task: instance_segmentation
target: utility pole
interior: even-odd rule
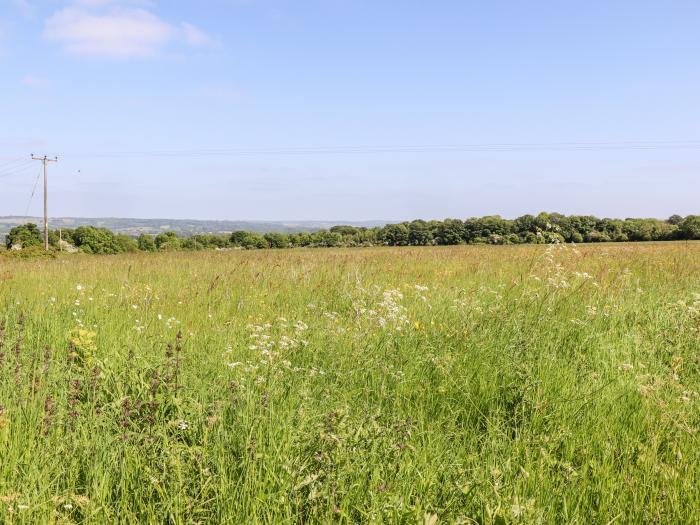
[[[46,155],[42,157],[37,157],[32,154],[31,156],[32,160],[37,160],[43,162],[44,176],[44,247],[47,252],[49,249],[48,226],[48,172],[47,167],[49,162],[58,162],[58,158],[49,159]]]

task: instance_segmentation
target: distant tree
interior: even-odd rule
[[[609,235],[605,232],[602,232],[597,230],[593,230],[587,234],[585,238],[586,242],[594,243],[599,242],[609,242],[611,239]]]
[[[137,241],[132,237],[128,235],[123,234],[119,234],[115,236],[116,242],[120,249],[118,250],[121,252],[126,252],[130,253],[138,251],[139,249]]]
[[[234,246],[241,247],[244,240],[247,236],[249,232],[238,230],[240,231],[235,231],[231,233],[229,241]]]
[[[596,231],[600,233],[609,240],[618,240],[624,237],[624,222],[618,219],[605,218],[596,222]]]
[[[171,231],[157,234],[154,240],[156,246],[159,251],[174,251],[180,249],[182,246],[182,242],[175,232]]]
[[[289,241],[291,246],[298,247],[307,247],[311,245],[312,239],[311,234],[307,232],[296,232],[289,234]]]
[[[246,235],[241,239],[240,246],[247,249],[261,249],[268,248],[269,244],[262,234],[255,232],[246,232]]]
[[[570,242],[579,244],[584,242],[584,239],[582,235],[577,231],[572,231],[570,236],[568,240]]]
[[[156,251],[157,247],[155,243],[152,235],[145,234],[141,234],[137,240],[138,249],[142,251]]]
[[[680,226],[681,224],[684,220],[682,216],[675,214],[669,217],[666,222],[670,224]]]
[[[115,254],[124,251],[124,244],[120,243],[114,233],[110,230],[106,228],[98,228],[91,226],[82,226],[75,229],[72,235],[73,242],[75,246],[85,253],[102,254]]]
[[[408,224],[408,243],[413,246],[426,246],[432,244],[433,239],[433,235],[429,225],[424,220],[415,220]]]
[[[290,246],[290,242],[288,234],[280,233],[270,232],[263,235],[266,241],[270,248],[286,248]]]
[[[330,228],[330,232],[334,233],[338,233],[344,236],[350,236],[356,234],[359,230],[359,228],[353,226],[345,225],[338,225]]]
[[[496,241],[496,243],[500,243],[502,237],[511,233],[513,228],[512,221],[509,221],[497,215],[492,216],[487,216],[479,218],[472,218],[465,220],[464,225],[465,237],[468,242],[477,243]]]
[[[404,222],[399,224],[392,224],[386,225],[383,229],[383,238],[385,243],[391,246],[405,246],[409,244],[409,233],[408,228]]]
[[[545,212],[541,212],[535,217],[534,222],[538,230],[543,232],[546,231],[556,231],[557,228],[555,223],[552,220],[549,213]]]
[[[457,219],[446,219],[439,224],[435,230],[434,237],[438,245],[455,245],[462,244],[469,240],[466,235],[465,223]]]
[[[542,234],[533,233],[532,231],[526,231],[519,234],[520,239],[521,237],[521,242],[529,244],[544,244],[545,240]]]
[[[523,237],[527,233],[536,234],[540,229],[538,226],[538,221],[536,217],[532,215],[528,214],[519,217],[515,219],[514,224],[516,232]]]
[[[680,225],[680,234],[683,239],[694,240],[700,240],[700,216],[692,215],[685,218]]]
[[[591,232],[596,230],[596,225],[598,221],[597,217],[589,216],[579,216],[576,215],[568,217],[568,223],[570,228],[572,232],[574,231],[578,232],[585,240],[586,235],[590,234]]]
[[[41,233],[36,224],[30,223],[26,223],[26,224],[12,228],[6,238],[6,245],[8,249],[17,244],[23,248],[28,248],[34,246],[40,246],[43,242]]]
[[[624,220],[623,232],[630,241],[641,241],[670,240],[675,238],[678,227],[667,222],[656,219],[641,219],[629,218]]]
[[[318,247],[335,247],[342,246],[343,241],[343,237],[338,233],[332,232],[325,230],[321,230],[311,234],[311,245]]]

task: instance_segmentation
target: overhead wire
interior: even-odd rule
[[[5,178],[20,174],[23,174],[33,167],[33,163],[29,163],[25,164],[4,172],[0,172],[0,178]]]
[[[11,164],[6,165],[0,168],[0,175],[8,174],[20,169],[22,169],[27,166],[33,165],[31,158],[22,162]]]
[[[260,148],[217,148],[184,150],[160,150],[88,152],[66,152],[63,157],[102,158],[170,157],[241,156],[272,155],[360,154],[389,153],[429,153],[496,152],[547,151],[596,151],[700,149],[700,140],[675,141],[614,141],[580,142],[530,143],[441,144],[403,145],[353,146],[280,147]]]
[[[24,156],[18,157],[11,159],[10,159],[6,162],[0,164],[0,169],[3,169],[19,162],[29,160],[26,155]]]
[[[24,217],[28,216],[30,207],[36,191],[40,177],[41,177],[41,170],[39,170],[37,174],[31,194],[28,202],[27,205]]]

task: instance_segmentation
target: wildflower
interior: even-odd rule
[[[73,509],[73,505],[70,503],[66,503],[68,504],[64,504],[63,507],[66,510],[71,510]]]
[[[79,283],[76,287],[77,292],[78,291],[82,291],[83,290],[83,286],[80,284]]]
[[[185,430],[189,428],[189,424],[186,421],[182,420],[178,422],[178,428],[181,430]]]

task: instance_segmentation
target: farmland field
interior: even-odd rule
[[[577,523],[688,523],[700,521],[700,394],[700,243],[649,243],[613,245],[280,250],[95,256],[75,255],[53,260],[0,259],[0,521],[6,523]]]

